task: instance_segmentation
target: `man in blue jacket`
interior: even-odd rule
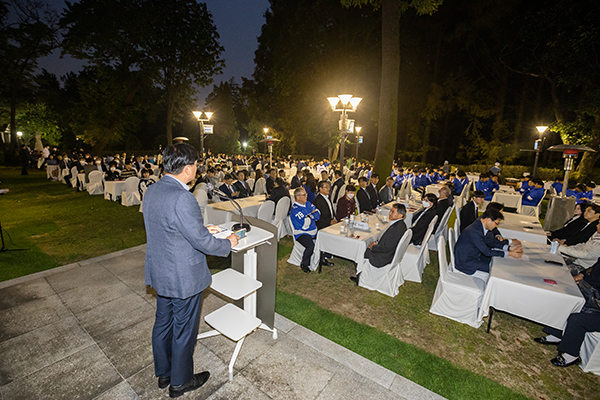
[[[294,196],[295,200],[290,211],[290,217],[292,224],[294,239],[300,243],[305,249],[302,257],[301,268],[304,272],[310,272],[309,266],[312,255],[314,251],[314,239],[317,234],[316,220],[320,220],[320,212],[314,205],[307,201],[307,194],[303,187],[294,190]]]
[[[159,388],[166,388],[170,383],[169,397],[178,397],[203,385],[210,376],[208,370],[194,375],[193,354],[197,336],[203,290],[211,284],[212,278],[204,255],[227,256],[232,248],[238,244],[238,236],[233,234],[224,239],[215,239],[204,225],[201,211],[196,199],[186,186],[196,175],[198,154],[194,148],[186,144],[176,144],[165,149],[163,153],[163,164],[165,176],[156,183],[148,187],[144,197],[144,220],[147,238],[147,246],[145,264],[145,284],[153,287],[157,293],[156,317],[152,335],[154,363]]]
[[[498,249],[490,248],[486,242],[486,235],[492,235],[492,231],[496,228],[504,217],[501,212],[495,209],[488,209],[482,214],[480,218],[470,225],[461,233],[455,246],[455,257],[456,269],[462,272],[486,283],[489,277],[490,262],[492,257],[502,257],[511,256],[515,258],[520,258],[523,252],[522,248],[516,246],[512,246],[506,249]]]
[[[535,179],[533,182],[534,185],[529,187],[529,189],[523,194],[522,201],[522,205],[533,206],[537,206],[544,196],[545,192],[543,188],[543,181],[540,179]]]

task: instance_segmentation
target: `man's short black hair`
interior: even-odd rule
[[[359,177],[358,180],[359,183],[365,181],[363,182],[367,182],[367,177],[366,179],[363,175],[363,177]]]
[[[493,209],[495,209],[499,211],[502,211],[504,208],[504,204],[497,202],[491,202],[487,205],[486,210]]]
[[[180,143],[167,147],[163,152],[163,167],[165,173],[177,175],[182,172],[185,166],[194,164],[198,159],[198,153],[196,149],[190,145],[184,143]]]
[[[485,219],[488,218],[494,221],[499,220],[497,219],[504,220],[504,217],[502,213],[498,210],[494,208],[489,208],[489,205],[485,212],[481,215],[481,219]]]
[[[379,174],[375,172],[371,174],[371,178],[379,178]]]
[[[345,190],[347,191],[354,192],[356,191],[356,189],[354,185],[347,185]]]
[[[320,189],[326,186],[327,185],[331,186],[329,185],[331,184],[327,181],[320,181],[317,186],[318,186],[318,189]]]
[[[428,193],[424,196],[423,200],[425,200],[425,199],[431,203],[435,206],[437,205],[438,199],[436,195],[432,193]]]
[[[279,186],[285,186],[286,184],[286,183],[281,177],[277,177],[275,180],[275,183]]]
[[[473,192],[472,197],[483,198],[487,197],[486,196],[484,192],[480,190],[477,190]]]
[[[336,175],[334,176],[340,177],[342,176],[342,172],[339,170],[335,170],[334,174]]]
[[[598,205],[594,203],[591,204],[587,206],[589,207],[586,208],[591,208],[596,214],[600,214],[600,205]]]

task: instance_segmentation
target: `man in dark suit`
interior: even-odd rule
[[[322,181],[318,183],[318,188],[319,192],[316,196],[313,205],[320,211],[320,218],[316,222],[317,229],[320,230],[332,225],[336,223],[334,207],[329,197],[330,189],[330,185],[328,181]],[[330,253],[325,253],[321,258],[321,264],[327,266],[332,266],[335,264],[325,259],[333,257]]]
[[[365,256],[374,267],[379,268],[383,267],[390,263],[392,260],[399,242],[407,229],[404,219],[406,215],[406,209],[404,205],[399,203],[395,203],[390,210],[389,215],[390,225],[378,242],[372,241],[365,252]]]
[[[335,176],[335,180],[332,185],[330,192],[330,200],[335,203],[336,203],[337,198],[339,193],[339,191],[344,184],[344,180],[342,178],[342,174],[341,170],[335,170],[334,174]]]
[[[412,227],[413,235],[411,240],[411,244],[416,245],[421,245],[423,241],[430,223],[436,215],[437,196],[433,193],[429,193],[424,196],[422,203],[423,207],[413,215],[412,222]]]
[[[463,231],[459,237],[455,247],[455,259],[456,269],[462,272],[486,283],[489,277],[489,268],[492,257],[502,257],[511,256],[515,258],[521,258],[523,251],[521,247],[515,246],[511,246],[506,249],[498,249],[490,248],[486,242],[486,235],[490,234],[499,224],[504,218],[501,212],[495,209],[489,209],[484,212],[481,217]]]
[[[386,183],[379,191],[379,198],[382,204],[385,204],[393,201],[394,199],[394,180],[391,176],[386,178]]]
[[[272,194],[271,193],[275,185],[275,181],[277,178],[277,171],[274,167],[269,170],[269,175],[266,179],[266,185],[265,187],[268,194]]]
[[[285,185],[286,182],[282,179],[278,177],[275,181],[273,189],[270,194],[267,198],[266,200],[270,200],[274,202],[275,202],[275,206],[276,206],[279,200],[284,197],[290,197],[289,192],[289,191]]]
[[[462,232],[470,225],[479,217],[478,211],[478,207],[484,203],[485,199],[485,192],[478,190],[472,194],[472,200],[467,203],[460,211],[460,232]]]
[[[239,170],[237,174],[238,179],[233,185],[235,191],[239,192],[239,198],[241,198],[248,197],[252,195],[252,191],[251,189],[247,184],[245,180],[245,174],[243,170]]]
[[[372,213],[373,208],[372,207],[371,197],[367,189],[368,183],[367,178],[363,177],[358,178],[359,188],[357,191],[356,198],[360,212],[363,213]]]
[[[147,247],[145,263],[145,284],[153,286],[157,293],[156,317],[152,335],[153,356],[159,388],[165,388],[170,384],[169,397],[178,397],[203,385],[211,374],[207,371],[194,375],[193,352],[198,330],[202,295],[202,291],[211,284],[212,278],[204,255],[227,256],[232,248],[238,244],[238,236],[233,234],[224,239],[215,239],[204,225],[201,210],[193,194],[189,192],[187,185],[195,176],[196,170],[197,150],[186,144],[176,144],[164,150],[163,155],[164,177],[147,189],[144,198],[144,220],[147,237]]]
[[[293,176],[291,180],[290,189],[295,189],[302,186],[303,182],[303,171],[298,169],[296,175]]]
[[[372,173],[369,183],[366,188],[366,189],[369,194],[371,202],[371,208],[372,210],[376,210],[377,208],[381,203],[378,192],[376,186],[378,184],[379,180],[379,175],[376,173]]]
[[[235,189],[233,185],[234,177],[230,174],[226,174],[224,179],[224,183],[219,187],[219,190],[228,196],[226,197],[221,196],[221,200],[224,201],[228,200],[231,198],[238,198],[240,194],[240,192]]]
[[[584,243],[591,238],[596,231],[600,216],[600,206],[596,204],[589,204],[586,208],[582,216],[562,228],[552,232],[549,237],[550,240],[556,240],[561,244],[565,244],[569,246],[575,245],[580,243]]]

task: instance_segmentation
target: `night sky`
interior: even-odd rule
[[[220,42],[225,50],[222,56],[225,60],[226,65],[223,74],[215,77],[215,83],[228,80],[233,77],[241,84],[241,77],[251,78],[254,67],[254,53],[258,46],[257,38],[260,34],[261,28],[264,23],[264,14],[269,6],[268,0],[204,0],[213,16],[213,20],[220,36]],[[84,62],[70,58],[59,58],[60,50],[56,50],[52,55],[39,60],[39,66],[58,76],[62,76],[68,72],[81,70]],[[205,97],[212,91],[212,86],[202,89],[199,95],[201,107]],[[47,0],[57,9],[64,8],[64,0]]]

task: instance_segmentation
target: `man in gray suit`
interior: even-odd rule
[[[403,221],[406,215],[406,209],[404,205],[400,203],[394,203],[389,213],[390,225],[378,242],[371,242],[368,247],[365,253],[365,256],[374,267],[379,268],[383,267],[390,263],[392,260],[399,242],[407,229],[405,222]]]
[[[203,385],[211,374],[207,371],[194,375],[193,355],[198,329],[202,295],[202,291],[211,284],[212,278],[208,268],[205,255],[227,256],[238,241],[238,236],[233,234],[225,239],[215,239],[204,225],[201,211],[196,199],[186,186],[196,175],[198,154],[194,148],[186,144],[176,144],[165,149],[163,153],[163,164],[165,176],[146,190],[144,198],[144,219],[147,237],[147,246],[145,264],[145,284],[153,286],[157,293],[156,317],[152,335],[152,340],[155,369],[159,388],[165,388],[170,384],[169,397],[178,397]]]

